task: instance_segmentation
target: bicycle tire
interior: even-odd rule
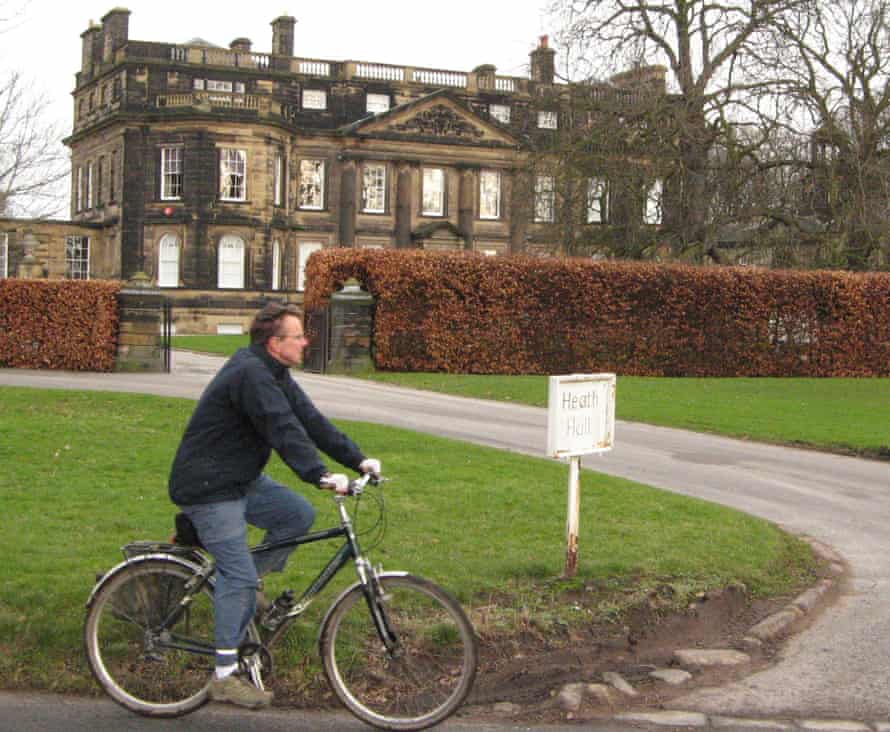
[[[326,675],[337,697],[358,718],[375,727],[392,730],[420,730],[439,723],[454,713],[466,698],[474,682],[478,656],[475,633],[461,606],[448,592],[431,582],[411,575],[391,573],[379,576],[382,594],[377,600],[382,602],[401,647],[401,657],[396,658],[387,652],[377,631],[361,585],[355,584],[337,599],[324,620],[320,636],[320,649]]]
[[[214,655],[152,646],[150,640],[156,627],[182,598],[185,584],[195,573],[190,566],[162,559],[149,559],[123,566],[98,590],[87,611],[84,634],[88,662],[94,677],[115,702],[138,714],[151,717],[177,717],[196,710],[208,701],[208,685],[214,669]],[[214,647],[213,586],[208,581],[171,631],[175,634]],[[248,632],[248,640],[256,640],[258,635],[252,622]]]

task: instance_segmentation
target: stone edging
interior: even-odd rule
[[[836,587],[838,578],[847,571],[843,560],[832,548],[814,539],[805,536],[801,539],[807,542],[818,557],[827,563],[834,578],[823,579],[800,595],[783,608],[759,621],[748,630],[740,644],[748,651],[759,651],[765,643],[777,640],[791,633],[795,624],[821,607],[832,589]],[[621,697],[628,700],[638,695],[637,690],[617,673],[607,672],[602,675],[603,683],[580,683],[568,684],[561,689],[556,699],[557,704],[572,719],[586,698],[597,704],[611,706]],[[718,649],[687,649],[674,651],[674,659],[678,666],[693,670],[707,667],[744,665],[751,662],[751,656],[738,650]],[[614,715],[612,719],[618,721],[648,722],[655,725],[706,726],[711,720],[717,726],[724,726],[700,713],[675,711],[654,713],[630,712]],[[655,670],[649,675],[675,687],[683,684],[693,677],[689,671],[676,668]],[[517,711],[514,705],[498,705],[506,708],[496,709],[501,715],[510,716]]]

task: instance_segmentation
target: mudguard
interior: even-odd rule
[[[101,577],[93,588],[85,606],[89,609],[92,605],[97,595],[106,584],[115,576],[129,567],[150,561],[170,562],[194,572],[201,570],[207,563],[200,554],[193,550],[181,551],[175,554],[164,551],[157,551],[133,555],[113,567]],[[215,577],[210,577],[209,582],[214,585]]]

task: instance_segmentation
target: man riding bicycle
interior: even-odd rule
[[[265,542],[273,542],[308,533],[316,513],[306,499],[262,473],[273,448],[302,481],[342,493],[348,492],[348,476],[329,472],[317,453],[319,449],[344,466],[362,473],[380,473],[380,461],[365,457],[357,445],[322,415],[291,375],[289,368],[300,365],[307,342],[298,308],[274,303],[265,306],[255,317],[250,328],[251,345],[234,354],[205,389],[188,424],[175,457],[169,481],[169,495],[194,524],[203,547],[213,556],[218,574],[214,596],[216,665],[210,688],[210,698],[252,708],[269,705],[272,696],[235,673],[238,667],[238,651],[258,602],[258,578],[267,573],[282,570],[293,547],[262,553],[256,565],[247,548],[247,524],[266,529]]]

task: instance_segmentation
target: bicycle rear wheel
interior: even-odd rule
[[[395,654],[387,651],[377,631],[360,584],[343,594],[329,612],[321,631],[320,648],[326,674],[336,695],[352,713],[372,726],[394,730],[420,730],[443,721],[463,703],[473,684],[477,662],[477,650],[474,631],[462,608],[452,596],[431,582],[409,575],[383,575],[379,578],[383,594],[374,600],[379,603],[399,644]]]
[[[88,609],[85,626],[85,644],[90,668],[103,689],[119,704],[139,714],[155,717],[176,717],[195,710],[208,700],[208,685],[214,669],[214,619],[212,586],[207,583],[172,627],[160,629],[161,624],[179,603],[185,593],[185,583],[194,576],[190,567],[163,560],[147,560],[124,567],[99,590]],[[248,639],[255,640],[255,629],[251,626]]]

